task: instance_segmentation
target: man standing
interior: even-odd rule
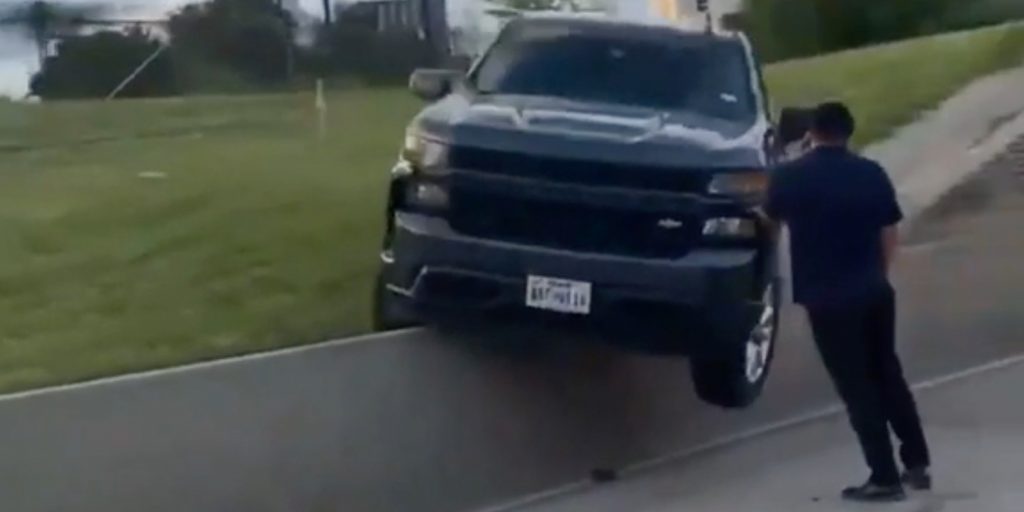
[[[887,275],[897,250],[897,224],[903,219],[893,186],[881,165],[854,154],[848,146],[856,124],[846,105],[826,102],[814,110],[810,135],[814,148],[804,157],[781,167],[773,173],[765,208],[766,215],[790,228],[794,297],[808,312],[816,345],[838,392],[846,406],[872,476],[865,484],[844,490],[842,497],[854,501],[896,501],[905,499],[903,484],[922,491],[931,487],[929,452],[914,399],[905,379],[895,347],[895,295]],[[890,427],[901,442],[900,454],[906,470],[901,477],[893,454]]]

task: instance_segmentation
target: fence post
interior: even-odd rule
[[[318,115],[318,129],[319,139],[322,140],[326,139],[328,126],[327,125],[327,114],[328,108],[326,96],[324,88],[324,81],[322,78],[317,80],[316,85],[316,96],[315,105]]]

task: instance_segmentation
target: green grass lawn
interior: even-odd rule
[[[857,142],[861,145],[887,137],[895,129],[914,120],[920,112],[934,107],[975,78],[1021,64],[1024,57],[1024,25],[1012,25],[983,30],[961,32],[778,64],[767,69],[767,80],[776,106],[808,104],[827,99],[842,99],[854,109],[860,121]]]
[[[405,122],[419,105],[402,90],[341,92],[331,96],[330,138],[318,141],[311,95],[35,105],[0,104],[0,269],[0,391],[9,391],[304,343],[368,331],[370,286],[375,267],[387,171],[397,152]],[[860,142],[878,139],[980,75],[1023,62],[1024,28],[999,28],[894,45],[774,66],[768,74],[776,105],[809,103],[822,98],[844,98],[859,111],[865,129]]]

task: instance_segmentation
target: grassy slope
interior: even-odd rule
[[[336,94],[331,100],[331,137],[325,144],[316,140],[311,96],[285,96],[19,106],[0,103],[0,262],[0,390],[13,390],[319,340],[367,330],[369,291],[380,227],[386,171],[395,154],[404,124],[419,106],[401,90]],[[856,107],[865,123],[864,141],[879,137],[950,94],[976,76],[1020,62],[1024,52],[1024,29],[999,29],[919,41],[780,65],[769,70],[769,82],[777,104],[804,103],[823,98],[844,97]],[[147,172],[167,173],[164,179],[141,178]]]
[[[0,330],[0,389],[11,389],[261,349],[355,332],[366,328],[367,288],[374,266],[386,168],[398,146],[403,125],[417,105],[397,90],[342,95],[332,102],[334,121],[330,144],[317,143],[310,97],[190,100],[185,102],[138,102],[113,105],[71,104],[36,107],[1,113],[0,146],[37,145],[46,149],[0,153]],[[116,136],[114,141],[76,144],[75,140]],[[166,172],[163,180],[139,178],[141,172]]]
[[[824,99],[842,99],[852,106],[861,121],[857,142],[863,144],[885,138],[896,128],[912,121],[919,112],[933,107],[977,77],[1020,64],[1024,53],[1024,26],[1015,25],[977,31],[962,32],[778,64],[768,69],[767,79],[776,105],[810,104]]]

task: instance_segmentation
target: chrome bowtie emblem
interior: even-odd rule
[[[678,220],[670,218],[666,218],[658,221],[658,226],[663,229],[677,229],[682,227],[683,223]]]

